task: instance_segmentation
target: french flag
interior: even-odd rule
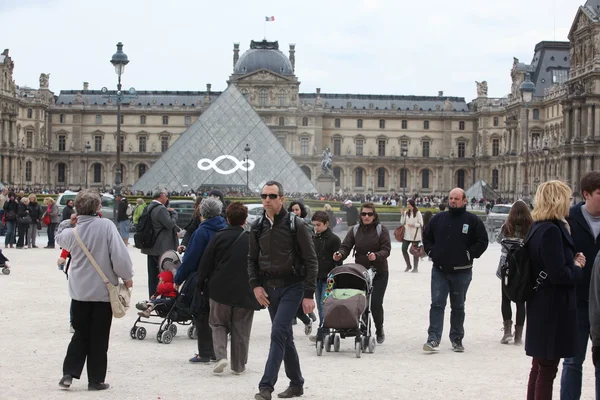
[[[271,22],[275,21],[275,17],[273,16],[266,16],[265,19],[265,21],[270,22]]]

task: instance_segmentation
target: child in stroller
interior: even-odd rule
[[[174,304],[177,293],[174,287],[173,280],[173,273],[170,271],[165,271],[158,274],[159,280],[156,292],[146,303],[142,302],[135,305],[139,309],[143,309],[143,311],[138,312],[138,315],[146,318],[150,318],[150,314],[156,307],[163,307],[167,309],[171,308]]]
[[[5,275],[9,275],[10,273],[10,268],[7,262],[10,261],[2,254],[2,250],[0,248],[0,268],[2,269],[2,273]]]

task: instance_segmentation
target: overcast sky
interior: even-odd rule
[[[81,89],[83,81],[89,81],[91,89],[116,86],[116,76],[109,62],[120,40],[130,61],[123,79],[124,86],[144,90],[205,90],[206,83],[212,83],[213,90],[223,90],[232,71],[232,44],[239,41],[242,53],[249,48],[250,39],[263,40],[265,27],[267,40],[279,40],[280,48],[287,56],[290,43],[296,43],[296,73],[301,83],[300,92],[314,92],[318,86],[326,93],[388,94],[407,95],[435,95],[442,89],[446,95],[465,97],[468,101],[476,97],[476,81],[488,80],[490,98],[504,96],[510,91],[510,71],[514,56],[527,63],[531,62],[535,45],[542,40],[566,40],[578,8],[585,0],[512,0],[492,1],[470,0],[411,0],[305,0],[301,2],[258,0],[248,1],[164,0],[0,0],[0,18],[3,34],[0,40],[0,51],[8,47],[15,64],[16,84],[38,87],[40,72],[50,73],[50,87],[57,95],[60,90]],[[265,16],[275,16],[275,22],[265,23]]]

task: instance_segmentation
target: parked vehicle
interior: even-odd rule
[[[114,196],[108,193],[103,193],[101,196],[101,213],[103,218],[107,218],[114,221]],[[66,191],[59,194],[56,201],[59,209],[59,215],[62,215],[63,210],[69,200],[73,200],[74,202],[77,192],[70,191]]]
[[[189,223],[191,221],[194,210],[194,206],[195,202],[192,200],[169,200],[169,207],[174,209],[178,214],[177,224],[180,228],[184,229]]]
[[[248,209],[248,215],[246,223],[248,227],[250,225],[262,215],[264,211],[262,204],[247,204],[246,206]]]
[[[499,229],[505,222],[511,209],[512,204],[495,204],[492,208],[487,216],[486,222],[491,229]]]

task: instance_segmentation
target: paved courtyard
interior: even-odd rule
[[[68,318],[69,300],[65,276],[55,265],[60,250],[32,249],[25,250],[8,249],[3,251],[11,261],[12,275],[0,275],[0,291],[3,299],[0,322],[3,329],[0,362],[0,399],[96,399],[100,398],[139,399],[252,399],[263,371],[268,350],[270,326],[267,311],[255,313],[247,373],[237,377],[228,371],[220,376],[212,375],[212,366],[188,364],[188,359],[196,352],[196,342],[188,339],[183,327],[170,345],[160,344],[155,340],[156,327],[148,327],[148,336],[144,341],[130,339],[129,331],[136,317],[136,310],[131,310],[125,318],[113,321],[107,381],[113,386],[108,392],[88,393],[85,370],[81,381],[75,381],[69,393],[65,393],[56,385],[62,374],[62,361],[70,338]],[[394,243],[390,263],[390,280],[384,304],[386,315],[386,343],[376,348],[375,354],[365,354],[359,359],[355,358],[352,339],[342,340],[340,353],[325,353],[319,358],[300,325],[295,328],[295,336],[305,380],[305,398],[334,400],[351,398],[406,399],[524,399],[530,362],[522,346],[501,345],[500,281],[494,276],[501,248],[494,243],[476,264],[467,302],[465,354],[451,352],[448,337],[449,315],[447,311],[444,338],[437,354],[425,354],[421,349],[427,336],[431,263],[422,261],[419,274],[405,273],[399,243]],[[133,302],[144,299],[147,293],[146,260],[139,250],[129,247],[136,268]],[[583,399],[593,398],[593,376],[591,360],[585,363]],[[282,367],[276,393],[286,388],[288,382]],[[558,398],[559,382],[557,378],[554,397]]]

